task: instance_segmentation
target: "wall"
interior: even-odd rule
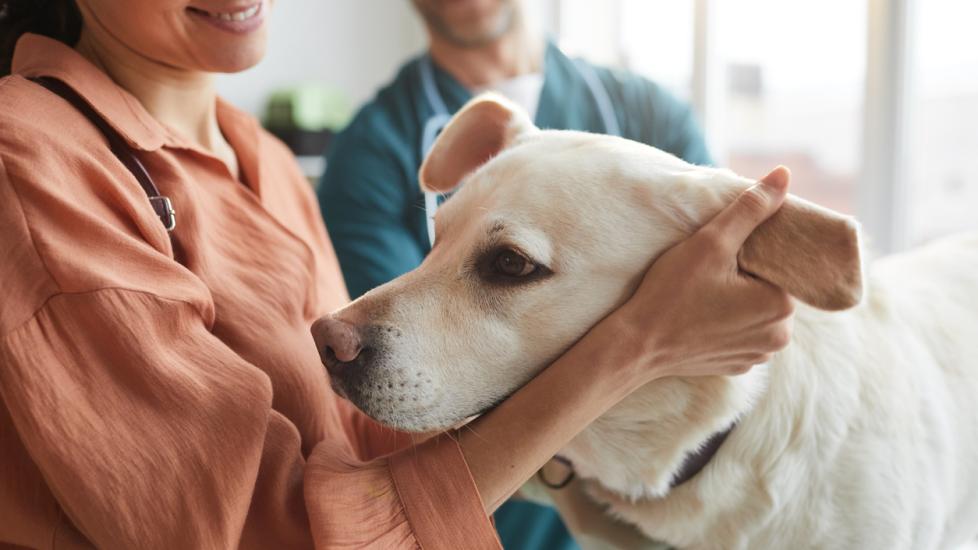
[[[323,82],[341,88],[358,105],[370,98],[379,87],[391,79],[402,62],[422,51],[426,42],[423,26],[409,0],[277,0],[271,15],[269,45],[266,57],[259,65],[243,73],[221,76],[218,82],[218,90],[224,98],[253,113],[260,114],[267,94],[277,88],[307,81]],[[557,0],[523,0],[532,21],[551,32],[556,28]]]
[[[253,113],[260,113],[268,93],[277,88],[307,81],[323,82],[337,87],[346,92],[358,104],[370,98],[379,86],[390,80],[401,63],[423,49],[425,41],[422,26],[408,0],[277,0],[269,22],[269,44],[266,57],[258,66],[239,74],[221,76],[218,81],[218,92],[233,103]]]

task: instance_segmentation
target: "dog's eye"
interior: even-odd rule
[[[509,277],[524,277],[530,275],[536,270],[537,266],[522,255],[511,249],[505,249],[498,253],[493,263],[493,269],[497,274]]]
[[[496,287],[519,286],[543,280],[554,273],[544,264],[539,264],[515,246],[500,245],[482,253],[471,264],[477,277],[485,284]]]

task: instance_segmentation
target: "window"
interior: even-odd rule
[[[823,0],[819,2],[786,2],[782,0],[739,0],[735,2],[716,2],[716,54],[719,58],[719,78],[723,79],[720,103],[724,120],[720,130],[726,154],[722,164],[747,177],[760,177],[780,163],[793,171],[792,192],[839,211],[853,213],[856,209],[855,187],[860,171],[862,104],[865,70],[864,45],[866,41],[865,2],[850,0]]]
[[[978,126],[978,35],[973,28],[978,16],[978,5],[972,0],[928,0],[918,3],[913,63],[917,77],[910,111],[908,172],[908,241],[917,243],[957,230],[978,228]]]
[[[693,21],[694,13],[692,0],[607,0],[597,4],[592,0],[561,0],[558,17],[560,47],[570,55],[585,57],[594,62],[622,66],[648,76],[680,97],[689,100],[691,91],[693,63]]]
[[[978,229],[978,37],[971,27],[978,18],[978,5],[972,0],[829,0],[814,2],[774,0],[610,0],[551,0],[557,4],[557,34],[564,49],[602,63],[618,64],[652,78],[693,103],[700,114],[717,162],[747,176],[759,176],[781,163],[793,169],[793,192],[831,208],[858,216],[878,251],[888,252],[957,230]]]

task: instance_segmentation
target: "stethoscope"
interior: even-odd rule
[[[436,85],[431,55],[424,55],[420,60],[418,67],[422,90],[428,104],[434,113],[424,124],[420,152],[422,160],[427,155],[439,134],[452,117]],[[586,84],[598,108],[605,134],[621,136],[621,130],[610,97],[592,67],[583,63],[573,62],[575,68]],[[433,246],[435,238],[435,227],[434,218],[438,207],[439,193],[424,192],[426,222],[429,245]]]

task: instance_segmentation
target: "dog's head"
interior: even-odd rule
[[[487,95],[471,101],[445,128],[421,168],[420,179],[425,191],[448,193],[465,183],[439,210],[435,221],[437,240],[421,267],[375,290],[316,323],[312,329],[335,389],[377,420],[404,430],[425,431],[448,427],[488,409],[523,385],[631,294],[654,258],[700,227],[753,182],[726,171],[694,166],[659,150],[615,137],[568,131],[541,131],[504,99]],[[780,211],[752,234],[739,256],[742,269],[782,287],[799,299],[821,309],[845,309],[861,298],[861,272],[856,228],[853,221],[790,196]]]

